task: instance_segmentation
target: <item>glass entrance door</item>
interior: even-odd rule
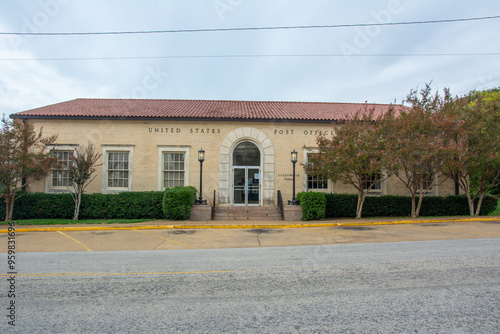
[[[248,141],[243,141],[236,146],[233,151],[233,176],[232,180],[233,190],[233,205],[260,205],[260,175],[261,177],[260,168],[261,162],[260,158],[261,156],[259,148],[253,143]]]
[[[239,205],[259,205],[260,197],[260,168],[256,167],[233,167],[233,200],[234,204]]]

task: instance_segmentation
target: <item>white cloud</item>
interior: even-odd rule
[[[344,57],[283,57],[279,58],[219,58],[62,61],[0,61],[0,112],[10,113],[79,97],[103,97],[116,98],[141,94],[146,98],[333,101],[341,102],[391,102],[395,99],[401,100],[409,90],[432,80],[437,88],[450,87],[456,92],[500,83],[500,57],[353,57],[349,63]],[[373,14],[387,9],[392,1],[327,1],[295,0],[270,2],[262,0],[219,0],[233,7],[221,19],[214,7],[214,0],[186,1],[154,1],[142,2],[127,0],[103,2],[99,0],[76,1],[46,0],[63,2],[39,31],[117,31],[274,26],[317,25],[370,22],[375,20]],[[352,28],[337,29],[318,29],[100,36],[34,37],[14,48],[8,37],[0,35],[0,58],[114,57],[119,56],[276,54],[339,54],[341,42],[353,43],[357,31]],[[438,53],[499,52],[496,33],[500,28],[500,20],[460,23],[384,27],[361,49],[361,53]],[[401,10],[390,19],[394,22],[443,19],[491,15],[500,12],[500,1],[480,0],[473,6],[465,2],[443,1],[438,3],[427,0],[416,2],[400,0]],[[0,31],[19,31],[43,9],[39,2],[0,2]],[[159,83],[148,85],[149,70],[156,69],[164,74]]]

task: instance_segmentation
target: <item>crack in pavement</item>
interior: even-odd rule
[[[159,238],[163,239],[163,242],[167,241],[181,245],[188,248],[194,249],[198,249],[198,247],[196,247],[179,242],[168,238],[163,237],[159,235],[153,233],[149,233],[145,231],[135,230],[136,232],[144,234],[153,236]],[[170,233],[172,232],[168,232],[168,236],[170,236]],[[158,248],[161,244],[157,246]]]
[[[156,246],[153,250],[157,250],[158,248],[159,247],[164,244],[166,244],[164,243],[168,240],[163,239],[161,243]]]

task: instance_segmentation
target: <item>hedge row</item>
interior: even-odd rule
[[[165,219],[188,219],[191,211],[191,206],[195,198],[196,190],[191,187],[184,187],[189,189],[143,192],[124,192],[116,194],[84,194],[80,211],[80,219]],[[73,217],[74,205],[71,194],[56,194],[35,193],[25,194],[15,201],[13,219],[56,219],[60,218],[69,219]],[[328,194],[309,192],[296,195],[301,202],[303,213],[303,219],[308,220],[328,218],[355,217],[357,201],[357,195],[345,194]],[[363,209],[363,217],[404,216],[409,216],[411,211],[411,198],[403,196],[366,197]],[[466,196],[433,197],[429,196],[424,198],[420,214],[422,216],[441,216],[470,215]],[[495,210],[497,205],[497,198],[492,196],[486,196],[482,202],[481,215],[486,215]],[[5,218],[5,203],[0,200],[0,221]],[[165,205],[161,206],[165,195]],[[166,208],[165,214],[162,207]]]
[[[406,196],[388,196],[367,197],[364,204],[362,215],[364,217],[403,216],[409,216],[411,213],[411,198]],[[422,205],[420,212],[420,216],[448,216],[469,215],[468,199],[464,196],[450,196],[446,197],[432,196],[425,196]],[[357,194],[322,194],[325,198],[325,218],[356,217],[357,198]],[[496,209],[498,198],[491,196],[486,196],[483,200],[480,213],[482,215],[487,215]],[[305,201],[301,201],[303,213],[303,219],[318,219],[316,218],[309,218],[311,210],[317,210],[316,205],[319,199],[315,199],[315,202]],[[300,199],[307,193],[300,193],[297,197]]]
[[[82,219],[164,219],[164,214],[162,210],[163,191],[152,191],[150,192],[124,192],[116,194],[102,194],[96,193],[83,195],[79,218]],[[13,220],[24,219],[72,219],[74,208],[74,203],[70,194],[61,194],[29,193],[23,195],[14,203]],[[0,220],[5,220],[5,203],[1,200],[0,207]]]
[[[406,196],[389,196],[367,197],[363,207],[363,217],[386,216],[409,216],[411,213],[411,198]],[[449,196],[445,197],[435,196],[426,196],[423,200],[420,212],[420,216],[446,216],[469,215],[469,208],[466,196]],[[357,204],[357,195],[337,194],[326,194],[326,218],[347,217],[355,217]],[[495,210],[497,203],[497,199],[492,196],[488,196],[483,199],[480,214],[486,215]]]

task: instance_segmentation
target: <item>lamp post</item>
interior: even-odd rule
[[[289,199],[288,204],[289,205],[297,205],[297,204],[295,196],[295,165],[297,161],[297,153],[294,148],[294,150],[291,153],[291,161],[293,165],[293,196],[291,202]]]
[[[198,159],[200,163],[200,180],[199,195],[199,199],[195,201],[195,204],[198,205],[207,205],[207,200],[203,200],[202,197],[202,166],[205,159],[205,151],[201,148],[198,152]]]

